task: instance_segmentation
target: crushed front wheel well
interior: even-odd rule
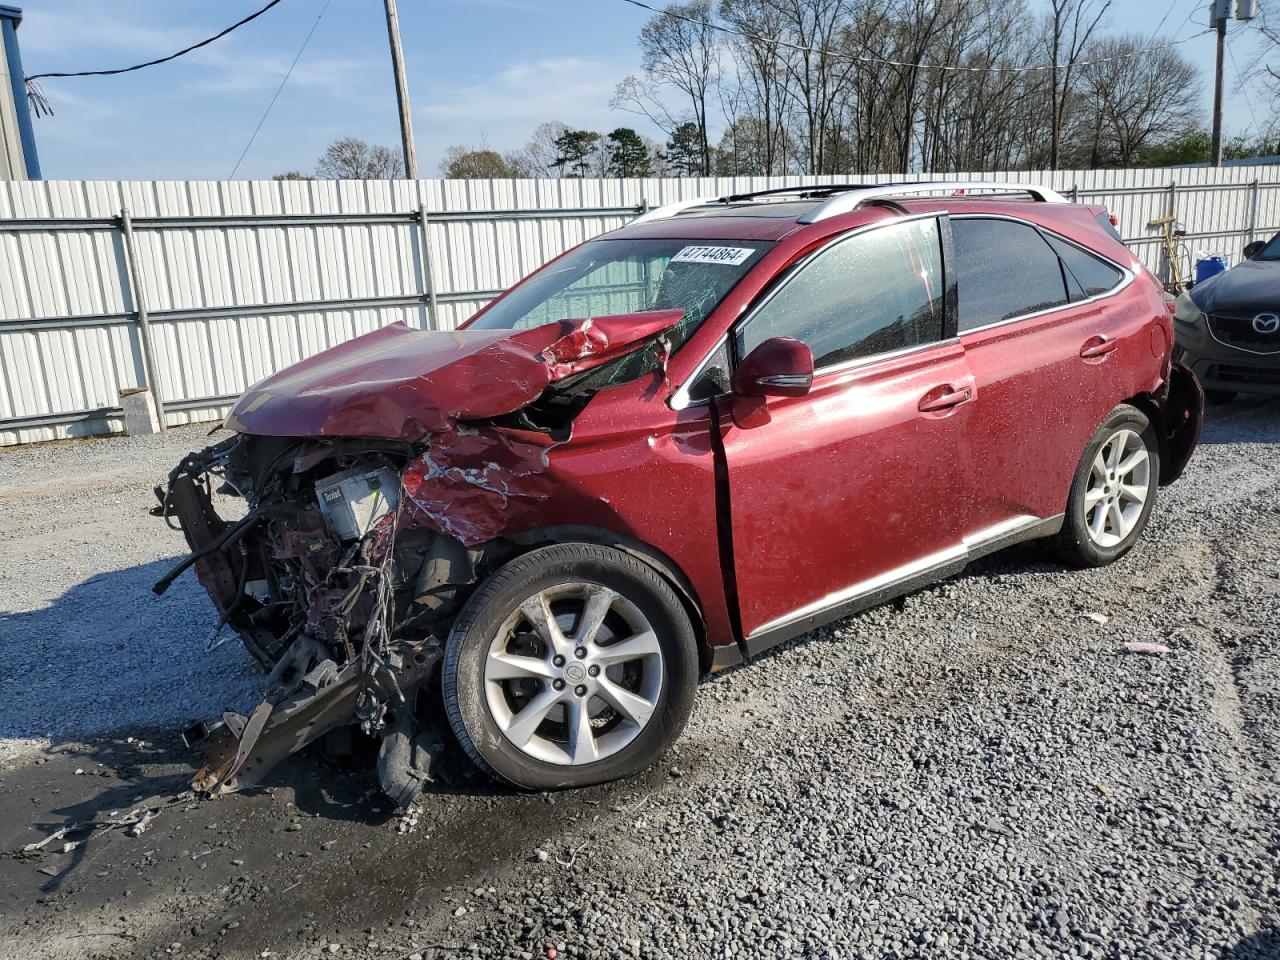
[[[713,665],[713,651],[708,641],[706,625],[696,593],[691,582],[673,561],[660,551],[636,539],[606,529],[582,525],[561,525],[531,530],[507,536],[480,547],[495,561],[504,563],[518,555],[548,544],[572,542],[590,543],[622,550],[647,564],[664,577],[676,592],[686,610],[697,641],[699,657],[699,668],[702,673],[711,672]]]

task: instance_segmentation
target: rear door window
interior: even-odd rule
[[[1104,294],[1113,289],[1121,282],[1123,275],[1117,268],[1069,242],[1050,235],[1048,241],[1063,263],[1070,298],[1073,302]]]
[[[940,235],[935,217],[877,228],[839,241],[814,256],[778,288],[737,333],[738,357],[743,357],[762,341],[775,337],[793,337],[806,343],[813,351],[816,369],[941,340],[943,329],[943,288]]]
[[[1005,220],[978,218],[953,218],[951,224],[955,253],[958,300],[958,328],[960,333],[1067,303],[1068,297],[1063,270],[1057,255],[1038,230],[1027,224]]]

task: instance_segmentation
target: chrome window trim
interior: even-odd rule
[[[942,211],[934,211],[868,224],[832,238],[791,267],[792,277],[819,255],[838,243],[878,228],[911,221],[946,216],[951,220],[978,219],[1003,220],[1027,226],[1077,248],[1111,266],[1122,274],[1120,282],[1104,293],[1004,319],[966,330],[959,330],[954,337],[852,360],[815,369],[814,378],[843,372],[873,363],[904,356],[930,348],[957,343],[965,336],[1041,317],[1062,310],[1086,305],[1115,296],[1132,284],[1136,278],[1134,271],[1104,255],[1037,223],[1010,215],[978,213],[952,214]],[[689,397],[689,389],[712,358],[738,327],[747,323],[792,279],[789,275],[786,280],[732,323],[667,403],[674,410],[682,410],[696,403],[705,403],[714,398],[693,401]]]
[[[1047,234],[1092,256],[1120,271],[1122,277],[1119,283],[1104,293],[1003,319],[965,330],[958,329],[958,337],[989,330],[997,327],[1040,317],[1065,309],[1090,304],[1116,295],[1128,287],[1137,278],[1133,271],[1103,255],[1037,223],[1009,215],[970,213],[949,216],[951,220],[1002,220],[1028,226],[1043,234]]]
[[[693,404],[706,402],[713,398],[696,401],[689,399],[688,390],[714,355],[736,330],[746,325],[805,268],[815,259],[838,244],[878,229],[917,221],[940,218],[945,213],[934,211],[905,216],[863,225],[833,237],[792,265],[786,278],[733,322],[668,402],[673,410],[682,410]],[[880,354],[815,369],[814,379],[856,363],[882,359],[946,343],[951,340],[941,340],[906,348],[890,353]]]
[[[843,372],[887,360],[900,358],[931,349],[958,343],[959,337],[951,337],[869,356],[856,358],[838,363],[815,369],[814,376],[815,380],[819,377]]]

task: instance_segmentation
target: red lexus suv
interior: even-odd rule
[[[380,739],[379,772],[390,796],[406,804],[431,769],[433,724],[447,727],[482,770],[525,789],[592,784],[640,771],[677,737],[690,713],[699,673],[722,669],[817,626],[955,573],[971,560],[1017,542],[1041,537],[1070,564],[1105,565],[1128,553],[1148,522],[1160,486],[1177,479],[1197,443],[1204,397],[1193,375],[1171,360],[1171,318],[1158,283],[1116,237],[1103,208],[1073,204],[1041,187],[981,182],[803,187],[662,207],[562,255],[502,295],[455,332],[430,332],[395,324],[323,352],[250,388],[224,423],[232,436],[176,466],[154,512],[179,522],[193,551],[156,589],[193,564],[223,617],[270,670],[265,698],[249,718],[231,712],[207,732],[207,760],[195,784],[211,794],[253,784],[278,759],[344,723]]]

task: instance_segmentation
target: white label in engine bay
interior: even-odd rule
[[[752,248],[745,248],[722,246],[691,245],[683,248],[671,258],[671,263],[706,263],[730,265],[740,265],[756,251]]]
[[[380,519],[396,508],[399,492],[399,477],[389,468],[370,469],[353,469],[336,474],[316,482],[318,506],[328,529],[342,540],[357,540],[369,533]]]

